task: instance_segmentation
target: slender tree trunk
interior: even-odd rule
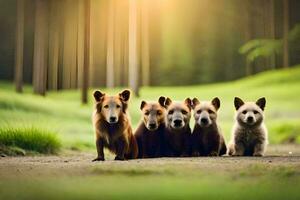
[[[84,44],[84,62],[83,69],[82,92],[82,102],[83,104],[87,104],[88,100],[88,92],[89,74],[90,55],[90,0],[85,0],[85,25]]]
[[[137,47],[137,4],[136,0],[130,0],[129,5],[129,85],[135,94],[135,95],[139,96],[139,87],[138,68],[138,61],[137,54],[138,56]]]
[[[114,22],[115,13],[114,15],[114,7],[115,3],[114,0],[111,0],[107,3],[109,3],[108,19],[107,46],[107,64],[106,73],[107,71],[106,80],[106,86],[109,88],[113,88],[114,86],[114,77],[115,73],[114,60]]]
[[[55,0],[51,0],[50,3],[50,16],[49,21],[50,19],[49,42],[49,56],[48,77],[48,88],[50,89],[57,90],[58,88],[58,74],[59,54],[59,37],[60,35],[59,30],[60,15],[59,17],[60,11],[60,3]]]
[[[285,68],[289,67],[289,43],[288,39],[289,33],[289,0],[283,0],[283,67]]]
[[[33,71],[33,85],[34,93],[39,94],[44,96],[46,92],[47,67],[48,47],[48,22],[47,18],[48,16],[48,12],[47,7],[48,9],[47,1],[43,0],[36,0],[36,10],[35,23],[34,46]]]
[[[289,66],[289,46],[288,42],[289,24],[289,0],[283,0],[283,66],[284,68],[288,68]]]
[[[141,54],[142,64],[142,85],[145,86],[149,86],[150,82],[150,67],[149,43],[149,36],[148,17],[148,0],[143,0],[142,9],[142,13],[141,34],[141,39],[142,43],[141,46],[142,50]]]
[[[85,1],[79,0],[78,11],[78,24],[77,43],[77,62],[76,60],[77,66],[77,84],[80,89],[82,87],[82,83],[83,77],[82,79],[83,74],[84,56],[84,35],[85,31],[84,26],[84,5]]]
[[[15,56],[15,68],[14,77],[16,86],[16,90],[18,93],[22,93],[23,89],[22,87],[23,85],[23,60],[24,40],[24,4],[25,4],[24,0],[18,0],[17,3],[17,16],[16,33],[16,37]]]
[[[250,41],[252,36],[251,35],[251,16],[252,10],[251,5],[249,1],[250,0],[246,0],[242,3],[244,3],[243,8],[245,15],[244,14],[245,20],[245,36],[245,40],[246,42]],[[246,60],[246,75],[249,76],[253,73],[253,69],[252,71],[253,66],[251,62],[247,59]]]
[[[274,0],[270,0],[269,4],[270,6],[269,15],[270,33],[270,37],[273,39],[275,39],[275,14],[274,16],[275,8],[275,4]],[[270,65],[271,69],[275,69],[276,67],[276,56],[274,51],[270,58]]]

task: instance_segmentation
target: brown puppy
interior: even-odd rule
[[[193,156],[217,156],[221,155],[226,154],[226,147],[223,135],[221,133],[217,124],[217,112],[220,107],[220,100],[216,97],[210,102],[202,102],[200,103],[198,99],[194,98],[192,102],[193,106],[195,122],[194,130],[193,131],[192,136]]]
[[[103,151],[104,147],[108,148],[112,153],[116,154],[115,160],[119,160],[132,159],[136,158],[138,153],[138,149],[136,141],[133,135],[129,117],[127,111],[128,101],[130,97],[130,90],[125,90],[119,94],[115,96],[109,96],[99,91],[94,91],[95,105],[95,110],[93,116],[93,124],[95,129],[96,139],[96,144],[98,156],[92,161],[103,161],[105,160]]]
[[[166,109],[167,107],[166,122],[166,127],[164,133],[164,156],[170,157],[185,156],[189,156],[191,153],[191,147],[190,143],[191,131],[189,124],[191,116],[191,109],[192,103],[190,98],[188,98],[183,102],[172,102],[171,99],[167,98],[165,104]]]
[[[153,158],[162,156],[162,142],[163,132],[165,128],[165,109],[164,107],[165,97],[160,97],[158,102],[152,102],[148,103],[144,101],[141,102],[140,108],[143,114],[142,121],[136,130],[135,135],[138,145],[139,151],[138,158]]]

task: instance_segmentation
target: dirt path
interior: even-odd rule
[[[5,178],[14,178],[37,176],[49,176],[53,177],[68,176],[75,176],[88,175],[95,169],[100,170],[101,173],[126,173],[130,170],[148,170],[154,172],[167,169],[170,169],[182,166],[193,169],[195,168],[206,171],[232,171],[246,168],[250,165],[261,164],[268,166],[288,166],[295,167],[300,169],[300,146],[290,145],[282,145],[278,146],[269,146],[266,157],[224,157],[214,158],[210,157],[188,158],[168,158],[152,159],[123,161],[113,161],[111,156],[104,162],[91,162],[95,155],[94,153],[67,153],[66,155],[52,156],[19,157],[8,157],[0,158],[0,179]]]

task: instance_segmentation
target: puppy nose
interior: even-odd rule
[[[178,120],[174,120],[175,127],[176,126],[181,126],[182,122],[182,120],[176,119]]]
[[[156,124],[154,123],[150,123],[149,126],[151,129],[154,128],[156,128]]]
[[[116,117],[110,117],[110,122],[115,122],[116,121]]]
[[[208,119],[206,118],[202,118],[201,121],[201,123],[206,124],[208,123]]]
[[[247,119],[248,122],[253,122],[254,120],[255,119],[251,116],[250,115]]]

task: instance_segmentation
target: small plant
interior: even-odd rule
[[[4,154],[13,155],[21,155],[17,153],[14,153],[13,149],[17,149],[26,151],[31,152],[35,152],[45,154],[54,154],[58,152],[61,147],[61,144],[55,133],[49,131],[36,128],[16,128],[7,127],[3,128],[0,128],[0,152]]]

